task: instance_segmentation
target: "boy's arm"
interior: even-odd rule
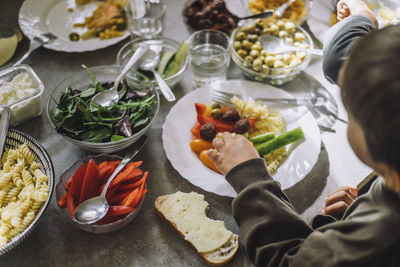
[[[346,58],[348,53],[354,42],[363,36],[374,30],[376,26],[374,22],[365,16],[361,15],[353,15],[344,19],[328,30],[325,37],[323,55],[323,70],[326,78],[333,83],[337,83],[339,72],[342,65]]]
[[[227,173],[226,178],[238,193],[233,202],[233,215],[240,228],[240,233],[250,259],[257,266],[283,267],[288,266],[342,266],[350,264],[360,264],[375,260],[375,256],[387,248],[393,240],[393,235],[389,229],[395,229],[398,220],[393,219],[393,215],[384,213],[379,209],[363,212],[351,220],[330,223],[313,230],[294,210],[287,197],[281,189],[279,183],[273,180],[267,171],[263,159],[251,159],[240,164],[232,169]]]

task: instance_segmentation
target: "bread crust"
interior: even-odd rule
[[[238,241],[238,237],[236,234],[232,234],[232,235],[231,239],[227,242],[231,242],[232,239],[234,239],[235,247],[229,253],[229,254],[222,256],[225,258],[222,260],[217,262],[212,260],[209,256],[210,256],[215,253],[215,251],[204,253],[200,253],[193,245],[193,244],[186,240],[184,234],[179,231],[175,223],[167,219],[164,215],[160,210],[161,207],[164,202],[168,199],[169,195],[164,195],[166,196],[159,196],[155,201],[155,209],[158,215],[165,221],[182,237],[184,241],[190,245],[203,260],[207,265],[212,266],[222,266],[226,264],[233,258],[237,251],[239,247]]]

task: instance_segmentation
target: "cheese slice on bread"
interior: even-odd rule
[[[159,215],[171,224],[175,229],[185,240],[191,244],[200,255],[209,265],[218,266],[225,264],[231,260],[235,254],[238,248],[238,236],[225,228],[223,221],[212,220],[205,215],[208,208],[208,204],[204,199],[204,195],[193,192],[189,193],[184,193],[179,191],[173,194],[158,197],[155,202],[155,207]]]

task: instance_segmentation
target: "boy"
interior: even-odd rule
[[[355,199],[357,193],[350,189],[340,190],[328,197],[324,213],[338,215],[345,210],[342,220],[336,221],[332,216],[316,215],[311,227],[295,212],[287,197],[282,191],[278,182],[274,181],[267,172],[264,161],[260,158],[250,142],[242,136],[238,135],[234,137],[224,132],[222,139],[213,139],[215,149],[208,152],[209,156],[238,193],[233,203],[233,215],[240,228],[242,238],[250,259],[258,266],[396,266],[400,266],[400,158],[398,154],[400,147],[400,139],[397,131],[400,127],[400,32],[400,26],[392,26],[370,33],[376,26],[372,13],[365,9],[365,4],[359,0],[340,1],[339,5],[347,4],[338,9],[338,17],[345,17],[347,12],[350,16],[339,23],[325,48],[324,73],[333,81],[337,81],[338,73],[334,68],[340,68],[344,59],[347,58],[340,72],[338,83],[341,88],[342,98],[349,115],[348,135],[349,143],[358,157],[382,176],[377,179],[366,194]]]

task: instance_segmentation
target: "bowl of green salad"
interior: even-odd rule
[[[86,150],[99,153],[110,153],[124,149],[136,142],[150,127],[158,113],[159,107],[159,96],[157,90],[152,84],[139,86],[126,79],[118,85],[119,101],[111,107],[101,107],[90,102],[93,96],[102,91],[111,88],[115,80],[122,70],[119,66],[103,66],[89,67],[83,66],[82,70],[68,77],[57,85],[50,96],[47,107],[47,112],[49,120],[56,132],[70,142]]]
[[[187,70],[189,58],[187,54],[188,48],[189,46],[186,40],[181,43],[165,37],[156,37],[152,39],[138,38],[131,41],[124,45],[117,54],[117,65],[123,67],[124,67],[135,52],[141,43],[146,42],[149,46],[149,48],[160,54],[160,60],[157,66],[156,70],[164,79],[167,84],[172,87],[182,80],[185,72]],[[134,83],[139,84],[151,85],[157,87],[158,85],[152,73],[152,72],[139,69],[140,68],[133,68],[127,75],[128,80]]]

